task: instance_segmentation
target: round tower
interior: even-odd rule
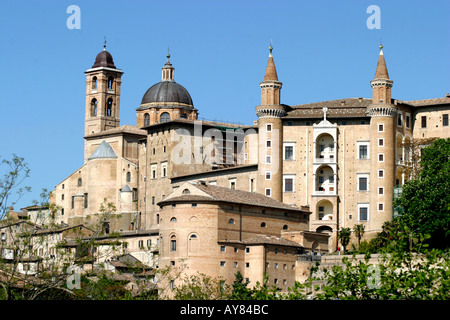
[[[373,93],[372,104],[368,106],[367,113],[371,118],[370,123],[371,140],[370,143],[370,153],[369,155],[371,164],[369,186],[370,197],[371,201],[367,219],[369,222],[369,229],[379,229],[385,221],[392,219],[392,203],[393,189],[395,182],[395,119],[397,112],[397,107],[391,101],[391,90],[393,82],[389,77],[383,51],[383,47],[381,44],[378,61],[374,79],[371,82]]]
[[[282,118],[286,113],[285,109],[280,103],[280,93],[282,85],[278,78],[272,53],[272,44],[269,48],[269,56],[264,79],[260,84],[261,92],[261,104],[256,107],[256,113],[258,117],[259,138],[258,147],[259,152],[258,159],[258,175],[257,192],[273,198],[282,202],[282,145],[283,137]]]

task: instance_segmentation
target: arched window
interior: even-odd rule
[[[144,126],[149,126],[150,124],[150,115],[147,113],[145,113],[144,118]]]
[[[266,223],[264,222],[262,222],[261,225],[262,228],[265,228],[266,227]]]
[[[130,182],[131,180],[131,172],[127,172],[126,179],[127,182]]]
[[[94,99],[92,99],[91,104],[91,116],[97,116],[97,101],[94,97]]]
[[[182,192],[182,194],[190,194],[190,190],[188,189],[184,189]]]
[[[113,77],[109,77],[108,80],[108,89],[112,90],[113,88],[113,83],[114,81]]]
[[[189,237],[189,243],[188,241],[189,248],[189,252],[194,252],[198,251],[198,236],[195,234],[191,234]]]
[[[188,115],[186,113],[182,113],[180,116],[180,118],[184,119],[188,119]]]
[[[172,237],[171,235],[170,247],[170,251],[172,252],[176,252],[176,237],[174,234]]]
[[[234,219],[229,219],[228,222],[230,224],[234,224]]]
[[[103,230],[104,234],[109,234],[110,230],[110,224],[108,222],[104,222],[106,223],[103,223]]]
[[[170,114],[166,112],[165,112],[161,114],[160,118],[160,122],[162,123],[170,121]]]
[[[107,101],[106,110],[106,116],[112,116],[112,106],[113,102],[111,98],[110,97]]]
[[[174,222],[173,223],[177,222],[177,218],[176,217],[172,217],[170,221],[170,222]]]
[[[78,178],[77,185],[79,187],[83,186],[82,185],[82,178]]]
[[[97,78],[95,75],[92,79],[92,88],[93,90],[97,89]]]
[[[283,230],[287,230],[288,228],[287,224],[286,226],[285,224],[283,227]]]

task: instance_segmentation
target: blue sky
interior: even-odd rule
[[[12,152],[25,158],[32,174],[25,184],[33,188],[15,207],[16,211],[38,199],[42,188],[51,189],[83,164],[85,81],[84,71],[92,66],[96,56],[102,49],[104,37],[107,37],[107,50],[113,55],[116,66],[123,70],[121,102],[121,124],[136,124],[135,112],[146,90],[161,79],[161,68],[165,62],[168,47],[175,69],[175,80],[187,88],[202,118],[250,124],[256,119],[254,108],[260,101],[259,83],[263,78],[271,38],[279,80],[283,82],[281,102],[290,105],[352,97],[371,97],[370,81],[374,75],[381,38],[390,76],[394,81],[393,98],[407,100],[443,97],[450,89],[449,1],[320,0],[316,1],[219,0],[127,1],[112,0],[80,1],[75,0],[35,1],[14,0],[1,3],[0,11],[0,60],[2,73],[0,125],[2,129],[0,141],[0,159],[11,158]],[[81,29],[68,29],[66,23],[71,14],[66,11],[71,4],[80,7]],[[380,7],[380,29],[369,29],[366,23],[372,14],[366,11],[371,4]]]

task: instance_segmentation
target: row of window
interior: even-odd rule
[[[442,126],[446,127],[449,126],[449,114],[442,114]],[[427,116],[421,116],[421,128],[427,128]]]
[[[110,117],[113,116],[113,100],[112,98],[108,98],[105,105],[105,115]],[[90,114],[93,118],[93,116],[97,116],[98,106],[97,98],[96,100],[94,97],[91,101],[91,109]]]
[[[150,165],[151,179],[156,179],[157,177],[158,164],[154,163]],[[165,162],[161,162],[161,178],[167,177],[167,161],[163,161]]]
[[[93,90],[97,90],[98,84],[98,80],[96,76],[95,75],[92,79],[92,85],[91,89]],[[107,86],[108,90],[112,90],[113,89],[114,79],[113,77],[109,77],[107,82]]]

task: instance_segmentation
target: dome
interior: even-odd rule
[[[116,68],[114,64],[112,55],[107,51],[105,49],[99,53],[96,57],[96,59],[94,65],[93,64],[92,68],[103,67],[113,68],[116,69]]]
[[[192,98],[187,90],[183,86],[179,84],[174,81],[161,81],[148,89],[142,98],[141,105],[144,104],[154,103],[155,104],[162,103],[166,104],[168,103],[181,104],[191,106],[193,106]]]

